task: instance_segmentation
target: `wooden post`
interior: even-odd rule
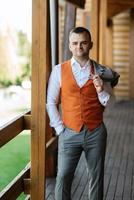
[[[105,64],[108,66],[112,67],[113,65],[113,24],[112,19],[108,19],[108,25],[106,29],[106,54],[105,58],[106,56]]]
[[[107,0],[92,0],[91,20],[91,32],[93,40],[93,49],[91,51],[91,57],[101,63],[104,64],[106,63],[106,34],[107,16]]]
[[[84,8],[85,4],[85,0],[65,0],[73,4],[74,5],[75,5],[80,8]]]
[[[45,161],[46,153],[45,155],[46,143],[45,131],[46,123],[45,101],[46,97],[46,67],[48,56],[48,50],[50,47],[47,42],[48,38],[47,36],[48,32],[48,26],[47,21],[48,13],[48,0],[33,0],[32,9],[32,110],[31,115],[32,113],[31,124],[31,189],[30,193],[31,197],[31,200],[44,200],[45,198]]]
[[[70,59],[72,55],[69,49],[69,43],[68,45],[69,40],[68,39],[70,30],[75,27],[76,15],[76,6],[75,6],[72,4],[67,2],[66,4],[65,19],[64,33],[63,46],[63,61]]]
[[[109,0],[100,0],[99,18],[99,62],[102,64],[106,64],[106,34],[107,18],[107,1]]]
[[[131,8],[130,19],[130,98],[133,99],[134,99],[134,88],[133,90],[134,82],[134,77],[133,79],[134,73],[134,54],[133,56],[134,48],[134,7],[132,10]]]
[[[92,0],[91,18],[91,33],[93,44],[93,48],[90,53],[90,58],[91,56],[94,60],[99,61],[99,2],[101,1],[97,0]]]
[[[48,12],[47,23],[48,23],[47,28],[47,42],[46,46],[50,48],[47,48],[47,58],[46,63],[47,61],[46,68],[46,82],[47,84],[52,68],[52,62],[51,57],[52,59],[51,52],[51,48],[50,25],[50,12]],[[54,153],[54,154],[46,157],[46,164],[45,168],[46,173],[46,177],[52,177],[56,176],[56,164],[57,154],[56,149]],[[49,118],[47,112],[46,114],[46,142],[48,142],[53,136],[53,131],[49,124]],[[54,35],[56,39],[55,41],[58,41],[57,36],[58,38],[57,31],[56,32],[53,36],[54,48],[54,52],[55,52],[53,56],[54,58],[53,60],[54,64],[58,64],[54,62],[57,62],[58,60],[58,52],[56,54],[56,51],[58,51],[58,45],[57,42],[54,42]],[[50,3],[48,0],[48,10],[50,10],[49,3]],[[55,23],[58,23],[58,20],[56,20]],[[57,27],[59,26],[55,24],[56,28]]]

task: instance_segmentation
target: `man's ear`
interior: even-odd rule
[[[90,47],[88,48],[92,49],[93,45],[93,44],[92,40],[90,43]]]

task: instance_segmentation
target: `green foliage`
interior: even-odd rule
[[[25,34],[21,31],[19,31],[18,34],[18,45],[19,43],[18,53],[20,57],[24,58],[23,61],[25,62],[21,63],[22,69],[23,72],[22,72],[21,76],[22,80],[26,78],[30,79],[31,75],[31,61],[30,63],[31,59],[31,45],[27,38],[26,34]]]
[[[31,47],[30,43],[27,38],[27,35],[21,31],[19,31],[18,34],[18,45],[19,49],[18,47],[19,53],[19,55],[23,56],[27,56],[25,57],[29,58],[31,54]]]
[[[16,77],[15,82],[14,84],[17,85],[21,86],[22,81],[21,77]]]
[[[12,85],[12,84],[21,85],[22,81],[26,79],[31,79],[31,44],[28,40],[27,35],[21,31],[17,31],[19,32],[16,32],[17,41],[17,56],[19,60],[18,67],[20,67],[20,69],[17,73],[16,71],[16,77],[14,78],[11,76],[9,71],[11,71],[12,69],[10,63],[11,59],[10,61],[9,56],[4,56],[6,55],[6,51],[4,50],[3,46],[1,47],[0,45],[0,51],[2,56],[0,62],[0,85],[6,87]],[[0,38],[0,42],[2,40],[1,36]],[[1,43],[4,44],[4,43],[5,42]],[[8,47],[7,43],[6,44]],[[3,60],[6,59],[5,61]],[[9,69],[10,67],[10,70]]]
[[[28,77],[30,80],[31,74],[31,68],[30,63],[25,63],[27,64],[23,65],[23,72],[21,76],[22,80],[23,79],[26,77]]]
[[[14,83],[12,81],[7,79],[2,79],[4,80],[0,80],[0,85],[6,87],[8,87]]]

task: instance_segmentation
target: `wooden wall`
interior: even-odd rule
[[[121,75],[118,86],[115,89],[115,94],[118,99],[129,99],[130,87],[129,81],[130,77],[130,62],[129,58],[130,58],[129,54],[130,42],[130,11],[126,11],[118,15],[113,18],[113,66],[116,71]]]
[[[63,40],[64,28],[64,24],[65,10],[65,2],[60,1],[59,6],[59,63],[63,62],[62,61],[62,59],[63,55],[62,57],[63,49],[62,50],[63,47]]]

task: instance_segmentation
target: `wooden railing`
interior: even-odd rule
[[[30,164],[31,166],[30,161],[23,170],[0,192],[0,200],[14,200],[18,198],[22,192],[27,195],[25,200],[31,199],[30,198]],[[0,147],[4,146],[6,144],[18,135],[24,130],[29,130],[31,126],[31,117],[30,112],[29,112],[22,114],[13,120],[8,123],[0,129]],[[57,137],[52,137],[46,144],[46,155],[48,156],[53,153],[57,146]]]

